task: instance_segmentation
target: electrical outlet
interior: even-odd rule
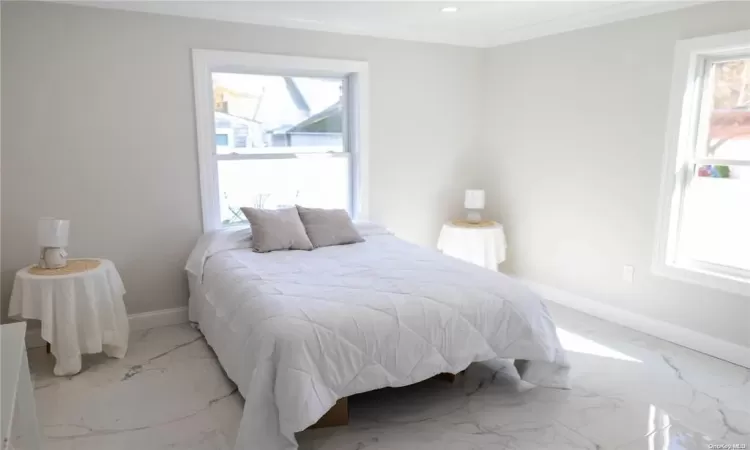
[[[623,267],[622,278],[624,282],[629,283],[633,283],[634,275],[634,267],[630,265],[624,265]]]

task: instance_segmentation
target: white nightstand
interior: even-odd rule
[[[506,252],[506,241],[503,227],[499,223],[491,221],[482,221],[477,224],[470,223],[462,220],[457,220],[444,223],[437,244],[438,249],[447,255],[496,271],[498,270],[498,265],[505,260]]]
[[[78,373],[81,369],[81,354],[105,352],[109,356],[122,358],[127,350],[129,327],[123,300],[125,289],[113,262],[102,259],[71,259],[66,267],[59,269],[41,269],[36,266],[30,266],[18,271],[16,275],[9,307],[9,316],[40,320],[42,324],[41,334],[43,339],[50,344],[51,352],[56,358],[55,375],[68,375]]]
[[[0,433],[0,449],[4,450],[13,448],[35,450],[41,450],[41,443],[32,382],[30,376],[25,344],[26,323],[14,323],[0,326],[0,345],[2,360],[0,367],[0,419],[1,424]]]

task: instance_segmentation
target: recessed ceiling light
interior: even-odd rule
[[[452,7],[445,7],[441,9],[441,12],[448,13],[454,13],[458,11],[458,8],[456,7],[450,6]]]

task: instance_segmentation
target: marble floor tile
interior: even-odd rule
[[[197,449],[231,449],[242,412],[243,402],[235,387],[224,375],[213,354],[200,333],[188,325],[183,325],[135,332],[131,335],[128,354],[122,361],[98,355],[84,357],[84,370],[78,376],[56,377],[52,374],[54,359],[40,348],[29,352],[39,417],[49,449],[159,449],[174,448]]]
[[[374,391],[350,398],[350,424],[345,427],[309,430],[297,434],[301,450],[457,450],[480,449],[530,450],[603,449],[642,450],[695,450],[734,444],[750,446],[750,370],[554,305],[550,305],[561,339],[572,360],[572,390],[539,389],[520,380],[509,360],[474,364],[452,384],[437,378],[403,388]],[[122,361],[101,355],[85,356],[83,372],[72,377],[56,377],[51,373],[55,362],[42,348],[29,352],[39,416],[48,449],[145,449],[232,449],[244,403],[232,382],[228,380],[199,331],[186,324],[131,333],[128,355]]]

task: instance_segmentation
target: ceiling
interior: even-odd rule
[[[485,48],[617,21],[691,6],[705,2],[672,0],[656,1],[477,1],[345,1],[174,1],[124,1],[100,0],[96,1],[74,1],[79,5],[236,22],[361,35]],[[458,11],[450,13],[440,11],[445,7],[457,7]]]

